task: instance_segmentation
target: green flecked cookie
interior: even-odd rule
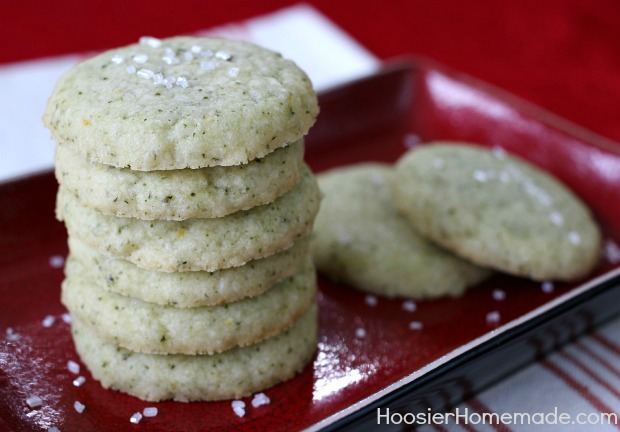
[[[311,242],[312,255],[318,270],[336,280],[342,281],[361,290],[391,297],[430,298],[445,295],[458,295],[468,287],[481,281],[489,275],[489,271],[469,263],[438,247],[420,236],[403,217],[395,211],[391,187],[394,174],[391,166],[375,163],[365,163],[335,169],[318,175],[319,186],[324,194],[322,205],[316,220]]]
[[[162,40],[150,40],[105,52],[81,63],[62,76],[57,83],[49,99],[43,120],[57,142],[83,154],[90,161],[137,170],[160,170],[243,164],[302,138],[314,123],[318,113],[317,97],[308,78],[296,65],[279,54],[247,42],[214,38],[176,37]]]
[[[308,259],[306,265],[296,274],[276,284],[262,295],[226,304],[193,308],[179,308],[154,304],[108,292],[101,288],[86,275],[73,273],[62,282],[62,301],[72,315],[88,326],[104,340],[137,352],[160,354],[209,354],[225,351],[235,347],[249,345],[273,336],[289,327],[315,302],[316,280],[314,268]]]
[[[72,323],[72,335],[78,354],[92,374],[106,388],[118,390],[148,401],[172,400],[185,402],[192,401],[207,401],[243,398],[291,378],[298,373],[311,361],[317,345],[317,309],[314,305],[289,329],[257,344],[230,350],[219,354],[207,355],[160,355],[136,353],[109,343],[103,340],[87,326],[76,319]]]
[[[497,150],[491,150],[465,143],[437,142],[411,149],[398,161],[394,186],[397,207],[419,231],[441,245],[474,262],[516,275],[538,280],[577,280],[589,274],[598,262],[600,252],[601,236],[597,225],[585,204],[572,192],[555,178],[521,159]]]
[[[150,220],[154,219],[181,220],[192,218],[208,218],[221,217],[234,212],[269,203],[292,188],[302,176],[304,151],[302,139],[290,145],[278,149],[263,158],[242,165],[209,167],[198,169],[138,171],[91,162],[65,145],[57,146],[55,173],[59,183],[78,198],[82,205],[106,214],[122,217],[131,217]]]
[[[75,273],[87,276],[93,283],[111,292],[157,304],[187,308],[227,303],[262,294],[277,282],[296,273],[304,264],[309,248],[309,237],[301,238],[291,247],[265,258],[248,262],[241,266],[209,272],[202,271],[184,272],[160,272],[141,269],[130,262],[125,260],[106,256],[73,237],[69,237],[70,254],[65,265],[65,272],[68,277]]]
[[[65,222],[69,235],[79,239],[103,253],[128,260],[142,268],[161,271],[210,271],[242,265],[249,261],[266,257],[289,247],[298,239],[307,235],[312,231],[314,219],[320,205],[320,193],[315,178],[308,168],[304,168],[304,175],[294,188],[271,203],[234,213],[220,218],[192,219],[181,221],[154,220],[150,221],[104,215],[81,205],[74,196],[61,187],[58,194],[56,210],[58,218]]]

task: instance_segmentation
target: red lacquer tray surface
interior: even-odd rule
[[[553,292],[543,292],[540,284],[499,274],[457,299],[418,302],[415,312],[403,309],[403,300],[378,299],[377,305],[369,305],[364,294],[320,278],[320,336],[315,360],[298,377],[266,391],[272,403],[253,409],[248,398],[246,417],[236,417],[229,402],[203,403],[148,403],[101,387],[81,366],[86,382],[78,388],[71,384],[75,376],[67,370],[67,360],[78,360],[70,339],[69,327],[60,317],[65,311],[59,301],[62,269],[58,267],[58,258],[67,256],[66,231],[54,218],[55,180],[49,172],[0,185],[0,430],[44,430],[55,425],[63,431],[118,431],[129,430],[170,431],[251,430],[287,431],[324,426],[339,413],[361,408],[372,396],[426,368],[441,367],[441,359],[481,337],[501,331],[502,326],[583,286],[579,284],[555,284]],[[558,176],[590,205],[603,228],[606,240],[619,244],[620,222],[615,216],[620,213],[620,147],[472,79],[427,62],[413,62],[389,67],[377,76],[343,86],[321,95],[322,114],[307,141],[307,161],[316,173],[334,166],[369,160],[393,162],[411,145],[436,139],[464,140],[503,148],[528,159]],[[157,406],[160,413],[133,426],[130,416],[148,406]],[[592,278],[609,275],[617,266],[604,259]],[[34,394],[44,399],[41,408],[30,409],[25,400]],[[487,323],[488,312],[499,311],[500,323]],[[494,289],[503,289],[507,297],[500,302],[492,297]],[[51,327],[43,327],[42,320],[50,314],[57,319]],[[73,407],[76,400],[87,407],[80,415]],[[19,336],[15,341],[5,335],[8,327]],[[410,329],[411,321],[423,323],[422,329]],[[365,329],[365,337],[355,336],[359,328]]]

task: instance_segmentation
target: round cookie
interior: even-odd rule
[[[172,400],[185,402],[192,401],[207,401],[242,398],[263,390],[292,377],[303,369],[311,360],[317,345],[317,309],[314,304],[291,328],[276,336],[254,345],[238,348],[214,355],[157,355],[136,353],[105,342],[78,320],[72,321],[72,334],[78,354],[95,378],[106,388],[118,390],[148,401]]]
[[[469,263],[438,247],[420,236],[394,208],[391,187],[394,173],[390,166],[376,163],[365,163],[331,170],[318,175],[319,186],[324,194],[322,205],[316,220],[311,242],[312,255],[318,270],[333,279],[344,282],[358,289],[390,297],[430,298],[445,295],[458,295],[468,287],[481,281],[489,275],[489,271]]]
[[[304,168],[304,176],[293,189],[269,204],[238,212],[219,218],[172,221],[159,220],[149,221],[104,215],[80,205],[76,198],[61,187],[58,194],[56,212],[59,219],[64,221],[70,236],[74,236],[100,251],[119,258],[124,258],[145,269],[164,271],[210,271],[242,265],[249,261],[266,257],[289,247],[299,238],[310,234],[320,203],[320,193],[314,177],[308,168]]]
[[[577,280],[591,272],[599,259],[601,239],[600,232],[587,207],[569,190],[552,176],[514,156],[464,143],[437,142],[412,149],[398,161],[396,170],[395,193],[397,207],[422,234],[460,255],[479,264],[535,280]]]
[[[141,43],[111,50],[84,61],[63,75],[58,81],[49,99],[43,119],[56,142],[84,155],[90,161],[137,170],[160,170],[243,164],[302,138],[314,123],[318,114],[317,97],[306,74],[293,63],[279,54],[247,42],[214,38],[177,37],[162,40],[146,39]]]
[[[86,324],[104,340],[137,352],[157,354],[209,354],[255,343],[275,335],[289,327],[315,302],[316,280],[314,268],[309,261],[297,274],[278,283],[262,295],[226,304],[193,308],[179,308],[154,304],[108,292],[101,288],[86,275],[73,273],[63,281],[61,300],[74,317]]]
[[[309,248],[309,237],[301,238],[291,247],[265,258],[249,262],[242,266],[208,272],[201,271],[187,272],[158,272],[141,269],[128,261],[109,257],[99,252],[75,238],[70,236],[69,241],[70,254],[65,265],[65,274],[69,277],[75,273],[86,275],[96,284],[111,292],[157,304],[186,308],[212,305],[231,302],[262,294],[279,281],[296,273],[304,264]]]
[[[82,205],[106,214],[122,217],[131,217],[149,220],[155,219],[178,220],[193,218],[215,218],[271,202],[292,188],[301,178],[303,172],[304,142],[300,140],[290,145],[276,150],[263,158],[241,165],[234,166],[145,172],[88,162],[83,156],[64,145],[56,146],[56,177],[59,183],[78,198]]]

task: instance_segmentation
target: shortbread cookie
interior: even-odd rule
[[[279,54],[247,42],[212,38],[177,37],[163,40],[147,39],[143,42],[105,52],[79,64],[59,79],[47,104],[44,120],[56,142],[83,154],[87,160],[137,170],[160,170],[243,164],[302,138],[314,123],[318,113],[317,98],[307,75],[294,64]]]
[[[591,272],[599,258],[601,239],[598,227],[585,204],[555,178],[515,156],[467,144],[438,142],[416,148],[404,155],[398,163],[395,187],[396,204],[400,210],[420,232],[452,251],[481,265],[492,267],[505,272],[538,280],[577,280]]]
[[[74,236],[100,251],[117,257],[126,259],[145,269],[164,271],[210,271],[242,265],[249,261],[266,257],[289,247],[298,239],[310,233],[320,204],[320,193],[314,177],[306,167],[301,181],[291,190],[272,203],[235,213],[221,218],[191,219],[183,221],[144,220],[108,216],[82,206],[71,194],[60,188],[57,201],[57,216],[64,221],[70,236]]]
[[[191,272],[161,272],[145,270],[125,260],[108,257],[75,238],[69,237],[70,254],[65,265],[65,272],[68,277],[75,273],[87,276],[92,282],[111,292],[162,305],[180,307],[199,307],[231,302],[262,294],[277,282],[296,273],[304,264],[309,248],[309,237],[301,238],[291,247],[265,258],[249,262],[242,266],[210,272],[199,271]]]
[[[143,172],[96,163],[89,163],[83,156],[64,145],[56,146],[56,176],[60,184],[78,198],[82,205],[109,215],[147,219],[182,220],[192,218],[211,218],[224,216],[231,213],[271,202],[292,188],[301,178],[303,172],[304,142],[300,140],[293,144],[279,149],[262,158],[237,166]]]
[[[172,400],[185,402],[192,401],[211,401],[246,397],[293,377],[311,361],[317,346],[317,309],[314,304],[291,328],[276,336],[256,344],[212,355],[158,355],[137,353],[118,347],[103,340],[87,326],[74,319],[72,323],[72,335],[77,351],[95,379],[99,380],[104,387],[118,390],[148,401]]]
[[[311,249],[318,270],[335,280],[344,282],[358,289],[390,297],[430,298],[445,295],[458,295],[468,287],[479,282],[489,275],[489,271],[469,263],[438,247],[420,236],[394,208],[391,189],[394,173],[390,166],[377,163],[366,163],[333,169],[318,176],[319,185],[324,194],[322,205],[316,220]]]
[[[149,303],[105,291],[85,275],[73,273],[64,280],[62,286],[62,301],[72,315],[89,326],[104,340],[137,352],[164,354],[196,354],[220,352],[239,346],[249,345],[270,337],[289,327],[315,302],[316,282],[314,269],[309,260],[300,272],[278,283],[262,295],[227,304],[194,308],[179,308]]]

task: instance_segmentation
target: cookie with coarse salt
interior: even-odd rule
[[[167,39],[143,38],[140,43],[104,52],[77,65],[59,79],[48,101],[43,120],[57,142],[83,154],[88,161],[138,170],[160,170],[243,164],[302,138],[314,123],[318,114],[317,97],[306,74],[293,63],[277,53],[247,42],[214,38],[190,37],[176,37]]]
[[[277,335],[256,344],[211,355],[161,355],[137,353],[106,342],[78,319],[72,321],[72,336],[79,356],[95,378],[106,388],[118,390],[148,401],[172,400],[185,402],[192,401],[208,401],[243,398],[291,378],[302,370],[311,360],[316,350],[318,329],[316,305],[313,305],[292,327]]]
[[[591,272],[599,260],[602,234],[587,205],[557,179],[522,159],[500,150],[492,150],[468,143],[434,142],[410,150],[397,163],[394,187],[396,205],[403,215],[424,235],[448,249],[474,262],[512,274],[540,281],[549,280],[573,281],[582,278]]]
[[[394,207],[391,185],[395,173],[390,165],[375,163],[363,163],[338,168],[319,174],[318,181],[324,196],[322,204],[316,220],[311,242],[311,251],[318,270],[329,277],[361,290],[389,297],[397,296],[419,299],[461,294],[465,289],[483,280],[490,274],[489,270],[476,266],[442,249],[418,234],[405,219],[397,213]]]
[[[209,167],[198,169],[139,171],[91,162],[65,145],[57,146],[55,173],[60,184],[78,198],[82,205],[109,215],[150,220],[154,219],[181,220],[193,218],[208,218],[221,217],[235,212],[271,202],[292,188],[301,178],[303,172],[304,144],[302,139],[292,144],[278,149],[264,157],[242,165]]]
[[[276,283],[296,273],[304,264],[309,248],[309,238],[305,237],[300,239],[291,247],[265,258],[251,261],[241,266],[209,272],[202,271],[180,272],[161,272],[142,269],[128,261],[110,257],[96,250],[73,237],[68,238],[70,253],[65,266],[65,274],[70,278],[72,273],[87,274],[93,283],[108,291],[156,304],[186,308],[214,305],[236,301],[249,297],[253,297],[264,293]]]
[[[316,280],[314,268],[308,258],[302,269],[294,275],[278,283],[262,295],[226,304],[191,308],[179,308],[150,303],[106,291],[95,283],[88,272],[71,274],[63,281],[61,300],[74,317],[92,328],[102,339],[133,351],[157,354],[210,354],[255,343],[275,335],[289,327],[315,302]]]
[[[69,235],[75,237],[101,252],[119,258],[126,259],[144,269],[172,272],[177,271],[211,271],[243,265],[249,261],[266,257],[290,247],[299,239],[311,233],[320,204],[320,192],[313,174],[305,166],[303,177],[294,188],[271,203],[255,207],[219,218],[198,218],[179,221],[155,220],[151,221],[105,215],[81,205],[72,194],[60,187],[57,198],[56,208],[57,218],[65,222]]]

